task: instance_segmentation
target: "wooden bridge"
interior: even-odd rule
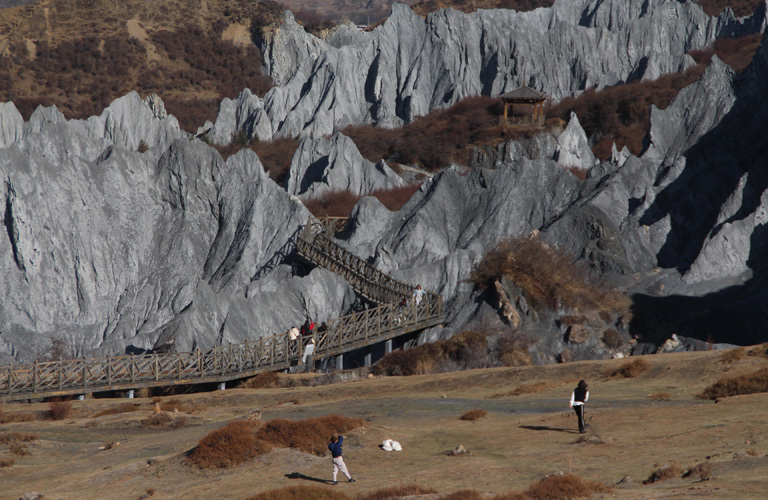
[[[296,252],[302,259],[335,272],[344,277],[358,293],[379,306],[327,321],[327,330],[291,340],[288,332],[237,345],[221,346],[203,351],[122,356],[88,359],[64,360],[0,367],[0,402],[175,385],[219,383],[253,376],[263,372],[284,370],[298,363],[308,343],[315,341],[314,361],[341,354],[440,324],[444,321],[443,301],[440,296],[427,292],[420,304],[399,305],[404,298],[410,299],[414,288],[380,272],[334,242],[332,238],[347,220],[311,218],[296,239]]]

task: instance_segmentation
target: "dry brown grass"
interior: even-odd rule
[[[362,197],[345,190],[343,191],[333,191],[312,199],[305,202],[306,207],[311,213],[317,217],[345,217],[349,216],[353,208]],[[367,196],[375,196],[389,211],[397,211],[404,205],[419,188],[419,184],[412,184],[406,186],[374,191]]]
[[[119,405],[107,408],[98,412],[94,414],[91,418],[97,418],[102,416],[119,414],[139,411],[143,410],[139,404],[131,403],[121,403]]]
[[[460,417],[461,420],[469,421],[473,422],[485,417],[488,415],[487,411],[482,409],[474,409],[467,412]]]
[[[585,480],[573,474],[557,474],[548,476],[533,484],[526,491],[527,495],[536,500],[562,500],[587,497],[600,493],[607,493],[611,489],[598,482]]]
[[[743,17],[749,15],[754,12],[759,5],[763,4],[763,0],[695,0],[709,16],[718,16],[726,6],[730,6],[734,13],[738,17]]]
[[[337,490],[326,487],[314,486],[292,486],[290,487],[267,491],[247,498],[246,500],[305,500],[309,499],[316,500],[353,500],[351,497]]]
[[[656,401],[670,401],[671,399],[671,394],[666,392],[660,392],[658,393],[654,393],[647,396],[647,398]]]
[[[522,366],[529,366],[533,364],[533,359],[529,351],[529,349],[534,342],[533,337],[521,330],[511,330],[499,332],[499,337],[496,343],[495,351],[495,355],[500,364],[511,367]]]
[[[746,348],[740,346],[739,348],[724,350],[718,361],[718,362],[726,364],[731,364],[740,361],[745,358],[746,354]]]
[[[555,311],[561,306],[582,311],[593,310],[619,310],[627,307],[629,303],[626,297],[598,281],[596,276],[590,273],[586,267],[578,264],[573,256],[558,248],[549,246],[537,238],[517,238],[511,237],[502,241],[482,259],[471,273],[471,279],[481,288],[493,287],[496,281],[505,276],[521,288],[527,299],[536,307],[545,307]]]
[[[677,478],[680,478],[682,474],[682,470],[677,463],[670,463],[672,464],[665,465],[655,470],[647,479],[643,481],[643,484],[651,484],[660,481]]]
[[[32,453],[29,451],[27,446],[21,443],[11,443],[8,448],[9,453],[15,456],[28,456]]]
[[[282,186],[289,171],[292,158],[299,144],[299,140],[294,138],[280,138],[272,140],[256,140],[248,141],[246,137],[243,135],[236,140],[225,146],[210,144],[217,149],[224,159],[228,158],[244,148],[248,148],[256,153],[270,178]],[[202,139],[207,142],[205,135]]]
[[[524,384],[511,391],[496,394],[490,397],[493,399],[504,397],[512,397],[527,394],[539,393],[547,391],[557,387],[557,384],[550,382],[531,382],[533,383]]]
[[[642,359],[636,359],[624,363],[618,368],[608,370],[605,375],[607,377],[612,378],[616,377],[633,378],[643,374],[650,370],[650,364],[646,361]]]
[[[704,462],[696,465],[684,473],[682,477],[687,478],[696,478],[703,481],[709,480],[711,478],[712,470],[712,464],[709,462]]]
[[[714,400],[720,398],[741,395],[768,392],[768,368],[757,371],[753,373],[727,378],[723,378],[705,389],[700,396],[701,398]]]
[[[186,426],[187,419],[183,416],[175,416],[171,413],[167,412],[159,412],[161,413],[156,413],[149,417],[141,421],[142,427],[169,427],[175,429],[179,429]]]
[[[372,369],[373,375],[385,375],[404,376],[435,373],[471,368],[478,368],[488,363],[488,343],[485,335],[478,332],[467,331],[454,336],[449,339],[425,344],[406,350],[394,351],[384,356]]]
[[[254,389],[273,388],[277,388],[281,387],[281,378],[279,374],[275,372],[266,372],[258,374],[257,376],[245,380],[238,385],[239,388]]]
[[[402,497],[434,494],[438,492],[434,489],[417,485],[401,485],[377,490],[372,492],[363,494],[356,496],[355,500],[395,500]]]
[[[29,442],[33,441],[39,438],[37,434],[31,433],[11,432],[0,434],[0,445],[8,444],[12,443]]]
[[[421,16],[425,16],[434,11],[448,7],[465,12],[470,13],[480,9],[513,9],[519,11],[529,11],[541,7],[548,7],[554,4],[554,0],[477,0],[470,2],[463,0],[422,0],[413,6],[414,11]]]
[[[271,448],[267,443],[258,439],[257,434],[261,424],[256,421],[249,421],[239,420],[230,422],[223,427],[212,432],[199,441],[197,446],[188,453],[188,462],[200,468],[227,468],[247,461],[261,454],[269,452]]]
[[[327,451],[329,435],[342,434],[366,424],[363,420],[335,415],[329,415],[324,417],[312,418],[297,421],[285,419],[276,419],[268,422],[257,432],[257,438],[271,446],[297,449],[323,457]]]
[[[58,398],[54,398],[48,402],[49,411],[48,415],[51,419],[56,420],[62,420],[67,418],[72,414],[73,405],[71,400],[66,400]]]
[[[0,468],[5,468],[12,467],[15,463],[15,459],[9,458],[0,458]]]
[[[23,422],[29,422],[35,420],[35,416],[30,413],[4,413],[2,406],[0,406],[0,424],[12,423]]]

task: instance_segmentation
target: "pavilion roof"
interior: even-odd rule
[[[500,95],[500,98],[507,100],[518,101],[534,102],[546,100],[548,96],[543,93],[530,88],[524,85],[513,90]]]

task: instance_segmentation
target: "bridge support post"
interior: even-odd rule
[[[129,399],[133,399],[134,397],[134,389],[129,389],[131,390],[128,390],[127,396]]]
[[[83,393],[82,395],[78,395],[77,398],[78,401],[82,401],[85,400],[85,396]]]
[[[385,341],[384,346],[385,350],[385,354],[391,353],[392,351],[392,339],[390,339]]]
[[[337,357],[336,362],[336,369],[338,370],[342,370],[344,369],[343,364],[343,359],[344,355],[343,354],[339,354]]]
[[[218,384],[217,390],[222,391],[224,391],[226,387],[226,383],[224,382],[222,382]]]
[[[371,348],[369,346],[366,353],[364,357],[364,365],[365,367],[369,367],[371,366],[372,358]]]

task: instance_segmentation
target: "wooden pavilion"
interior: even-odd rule
[[[503,123],[509,123],[515,125],[543,126],[545,121],[544,110],[544,104],[548,98],[546,94],[532,89],[525,85],[499,96],[504,104],[504,108]],[[533,113],[529,116],[516,116],[514,113],[515,106],[533,106]]]

